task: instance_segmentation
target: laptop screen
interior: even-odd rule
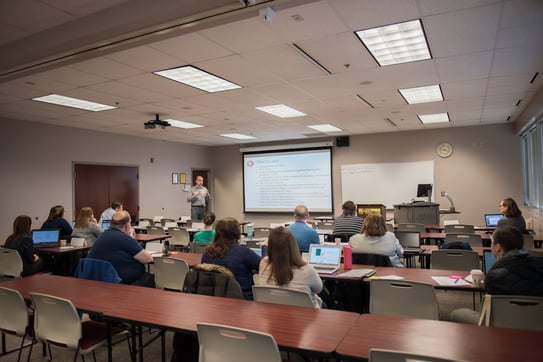
[[[415,232],[407,231],[408,232],[397,231],[395,234],[399,241],[401,246],[404,248],[420,248],[420,234],[419,232]]]
[[[503,216],[502,214],[498,213],[494,213],[492,214],[485,214],[485,223],[486,227],[497,227],[498,222]]]
[[[492,253],[492,251],[487,249],[486,248],[483,252],[483,259],[485,271],[485,275],[490,270],[494,263],[495,263],[496,259]]]
[[[339,265],[341,258],[341,245],[325,245],[311,244],[309,252],[309,264],[316,265]]]
[[[101,227],[103,231],[104,231],[110,228],[110,226],[111,220],[103,220],[101,224]]]
[[[49,247],[54,246],[59,243],[60,237],[60,229],[56,229],[42,230],[34,229],[36,230],[32,230],[32,234],[33,244],[34,247]]]

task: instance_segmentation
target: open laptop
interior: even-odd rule
[[[60,229],[33,229],[32,232],[33,247],[36,248],[51,247],[55,247],[59,245],[60,237]]]
[[[502,217],[503,219],[503,214],[499,213],[488,213],[484,215],[485,219],[485,223],[486,227],[490,228],[494,228],[497,227],[498,223],[498,222]]]
[[[103,220],[101,224],[101,227],[103,231],[104,231],[110,228],[110,226],[111,220]]]
[[[401,245],[405,253],[406,252],[415,252],[417,253],[421,251],[420,244],[420,232],[404,231],[396,231],[395,234]]]
[[[483,264],[485,272],[485,275],[489,271],[495,262],[496,260],[495,256],[493,255],[491,250],[487,249],[484,249],[483,252]]]
[[[340,245],[328,245],[310,244],[309,254],[309,258],[308,263],[314,267],[318,273],[329,274],[336,272],[339,268],[341,260],[341,252],[342,250]]]

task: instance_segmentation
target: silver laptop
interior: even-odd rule
[[[405,231],[405,232],[400,231],[396,231],[395,234],[399,241],[404,251],[411,252],[420,252],[420,232]]]
[[[314,267],[318,273],[329,274],[336,272],[339,268],[341,260],[341,250],[342,250],[340,245],[328,245],[310,244],[309,254],[309,258],[308,263]]]
[[[503,214],[499,213],[488,213],[484,215],[485,217],[485,223],[486,227],[490,228],[494,228],[497,227],[498,223],[498,222],[502,217],[503,219]]]
[[[50,247],[54,247],[59,246],[60,236],[60,229],[33,229],[32,232],[33,247],[35,248]]]

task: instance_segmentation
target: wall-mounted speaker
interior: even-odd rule
[[[349,147],[350,143],[350,141],[349,136],[340,136],[336,137],[336,146],[339,147]]]

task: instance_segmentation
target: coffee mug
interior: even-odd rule
[[[482,271],[478,269],[475,269],[471,270],[471,275],[474,287],[475,286],[480,286],[482,281],[483,275]]]

